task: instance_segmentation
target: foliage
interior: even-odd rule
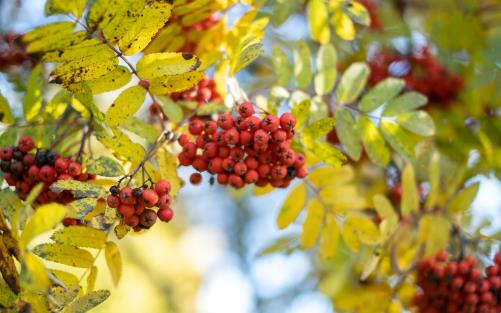
[[[46,0],[45,14],[59,16],[59,21],[38,27],[24,34],[13,44],[35,62],[29,66],[19,64],[26,79],[21,85],[22,101],[16,104],[0,93],[0,141],[2,165],[0,200],[0,311],[22,313],[27,306],[34,312],[86,312],[105,301],[111,291],[95,289],[102,271],[96,262],[103,257],[115,286],[125,279],[119,240],[151,227],[155,221],[134,221],[125,210],[145,210],[145,203],[122,196],[124,189],[132,195],[132,185],[150,191],[155,201],[148,208],[159,206],[167,216],[157,217],[168,222],[172,217],[171,202],[184,184],[176,168],[189,164],[200,172],[211,171],[205,160],[197,169],[196,158],[203,159],[207,142],[218,146],[216,118],[237,112],[243,103],[256,110],[258,122],[284,111],[291,112],[296,126],[271,129],[264,145],[274,152],[284,148],[270,139],[276,129],[287,133],[287,147],[305,156],[310,175],[293,181],[277,214],[276,228],[289,230],[257,255],[305,250],[316,262],[319,290],[331,298],[337,312],[399,312],[415,308],[412,300],[418,288],[415,272],[419,260],[445,250],[461,259],[467,251],[483,261],[498,247],[499,234],[488,235],[483,224],[477,228],[473,222],[471,207],[479,191],[478,175],[501,178],[501,127],[499,116],[499,28],[490,20],[490,1],[439,2],[424,1],[429,7],[422,9],[368,0],[294,1],[120,0],[74,1]],[[12,183],[16,158],[9,148],[27,136],[34,139],[34,149],[72,156],[84,169],[69,179],[58,178],[23,191],[23,184]],[[385,54],[371,54],[377,45],[384,51],[396,49],[409,60],[445,77],[456,75],[462,80],[447,95],[447,103],[441,103],[436,93],[446,89],[446,82],[429,79],[435,93],[430,97],[417,70],[402,69],[398,61],[386,65]],[[309,38],[289,40],[274,31],[298,14],[308,23]],[[202,80],[222,96],[210,103],[184,101],[176,93],[201,93]],[[406,22],[404,13],[417,15],[418,30],[427,38],[424,46],[409,36],[414,25]],[[41,201],[41,194],[69,194],[69,203]],[[249,188],[256,197],[276,191],[267,183]],[[229,13],[236,6],[245,7],[245,13],[229,25]],[[93,96],[114,91],[111,102],[103,105]],[[246,112],[239,112],[226,130],[239,127],[238,119],[244,120]],[[18,74],[9,61],[5,71],[14,80]],[[156,190],[158,181],[169,181],[163,193]],[[184,163],[188,145],[194,147],[193,157]],[[141,108],[148,103],[152,115],[145,119]],[[252,153],[249,143],[243,145],[247,157]],[[444,14],[450,14],[452,21],[444,24]],[[465,66],[450,61],[460,57]],[[390,28],[382,33],[380,23]],[[290,163],[287,170],[297,170]]]

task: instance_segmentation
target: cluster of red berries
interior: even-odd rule
[[[482,270],[476,266],[476,262],[474,258],[469,256],[459,261],[455,261],[449,260],[448,253],[443,251],[433,257],[427,258],[420,261],[417,268],[417,282],[421,290],[416,296],[414,300],[415,305],[419,308],[419,312],[426,313],[453,313],[457,312],[466,313],[496,313],[501,311],[501,253],[496,254],[494,260],[494,264],[485,269],[485,275],[483,275]]]
[[[157,218],[165,222],[169,222],[173,217],[173,211],[171,207],[172,200],[170,195],[171,185],[167,180],[160,180],[150,188],[137,188],[125,187],[121,189],[117,185],[110,188],[110,194],[106,200],[108,206],[116,209],[122,217],[125,224],[133,228],[137,232],[143,229],[149,229],[156,223]],[[158,211],[153,210],[157,207]]]
[[[86,181],[94,179],[95,176],[82,172],[82,167],[80,163],[60,156],[52,151],[39,150],[35,153],[30,153],[35,147],[33,139],[27,135],[20,138],[16,147],[7,146],[0,148],[0,170],[5,173],[4,177],[6,182],[11,186],[15,187],[21,199],[25,199],[33,187],[39,183],[44,183],[42,191],[36,200],[37,204],[43,204],[51,202],[56,202],[66,204],[70,202],[74,199],[70,191],[64,191],[61,193],[56,193],[50,190],[50,185],[59,180],[71,180]]]
[[[238,116],[234,117],[229,113],[220,115],[217,121],[209,120],[205,122],[197,118],[189,122],[189,133],[194,136],[194,141],[186,134],[181,135],[178,140],[183,149],[178,158],[182,166],[191,166],[199,172],[208,172],[217,176],[218,183],[222,185],[230,185],[236,188],[241,188],[246,184],[255,184],[259,186],[265,186],[269,183],[275,187],[287,187],[295,177],[304,178],[307,174],[304,156],[290,148],[290,141],[295,134],[295,117],[290,113],[283,113],[280,118],[274,115],[268,115],[262,119],[254,115],[253,103],[245,102],[238,106]],[[194,173],[190,178],[191,183],[196,184],[200,183],[202,178],[199,173]]]
[[[7,33],[5,34],[0,34],[0,71],[8,67],[8,66],[12,66],[26,64],[30,66],[34,66],[34,61],[30,59],[28,55],[22,48],[15,44],[16,38],[20,35],[13,33]]]
[[[445,67],[435,58],[428,47],[423,48],[408,55],[403,55],[392,51],[384,50],[377,51],[370,60],[369,64],[371,69],[371,73],[369,81],[372,86],[390,76],[399,77],[405,80],[407,89],[417,91],[426,95],[430,100],[430,102],[439,103],[448,108],[452,101],[463,86],[463,79],[458,75],[449,73]]]
[[[219,93],[217,92],[215,82],[214,80],[207,77],[204,77],[197,85],[190,89],[186,91],[178,93],[171,93],[170,98],[175,101],[189,101],[198,102],[199,105],[202,105],[208,102],[222,102],[223,100]]]

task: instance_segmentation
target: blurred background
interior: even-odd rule
[[[194,187],[187,184],[175,202],[176,217],[172,223],[155,227],[144,234],[129,236],[119,242],[124,263],[123,279],[118,287],[114,289],[103,259],[98,267],[105,270],[99,275],[98,287],[112,289],[112,297],[93,312],[135,312],[260,313],[324,313],[333,312],[331,300],[323,294],[317,291],[323,265],[319,265],[313,253],[292,249],[286,253],[273,253],[262,255],[261,251],[279,238],[299,232],[300,224],[296,224],[284,231],[279,231],[276,225],[276,216],[288,190],[281,190],[259,197],[253,196],[250,190],[237,191],[206,184]],[[44,17],[44,0],[0,0],[0,32],[11,31],[22,33],[55,19]],[[491,220],[493,230],[501,226],[501,185],[496,178],[475,177],[481,181],[479,194],[473,208],[479,223],[484,220]],[[308,26],[304,15],[294,14],[280,27],[270,27],[264,42],[266,54],[270,55],[271,47],[277,40],[292,41],[308,37]],[[0,72],[0,91],[8,98],[10,103],[20,103],[21,97],[16,91],[15,86],[4,74]],[[255,68],[238,75],[243,88],[254,88],[248,84],[252,75],[259,75],[259,71]],[[229,12],[229,25],[248,9],[243,5],[238,5]],[[111,103],[118,93],[108,93],[98,99],[103,103]],[[191,172],[181,170],[181,176],[186,180]],[[341,254],[350,252],[341,245]]]

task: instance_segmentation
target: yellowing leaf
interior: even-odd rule
[[[273,186],[269,185],[268,185],[264,187],[260,187],[256,186],[253,190],[253,195],[258,196],[260,196],[265,195],[274,191],[275,189]]]
[[[353,40],[356,34],[354,25],[350,18],[344,13],[340,10],[336,10],[333,14],[331,18],[331,22],[335,29],[336,34],[343,40]]]
[[[85,82],[89,87],[93,94],[98,94],[118,89],[122,87],[128,83],[131,79],[131,74],[127,67],[122,66],[118,66],[113,70],[103,75]],[[74,93],[78,93],[85,92],[81,84],[71,84],[65,87],[69,90]]]
[[[176,92],[180,92],[191,88],[196,85],[199,81],[203,79],[204,75],[202,72],[194,71],[178,75],[166,76],[156,78],[150,81],[150,91],[158,95],[164,95],[168,93]]]
[[[110,296],[110,292],[106,290],[99,290],[90,293],[80,298],[75,301],[64,310],[64,313],[83,313],[89,311],[103,302]]]
[[[425,204],[426,209],[433,209],[437,202],[439,196],[440,188],[440,155],[438,152],[434,152],[431,156],[428,169],[429,185],[430,185],[427,197],[426,206]]]
[[[293,51],[294,67],[294,75],[296,83],[299,88],[308,88],[311,81],[312,76],[311,53],[309,47],[305,41],[298,41]]]
[[[74,0],[70,1],[64,0],[47,0],[45,7],[45,15],[62,14],[71,14],[77,18],[80,18],[85,8],[86,0]]]
[[[98,273],[98,269],[96,266],[92,266],[87,278],[87,293],[91,293],[95,289],[95,285]]]
[[[118,66],[118,59],[110,49],[103,51],[108,51],[110,52],[90,56],[82,59],[78,59],[58,66],[51,74],[49,78],[49,82],[66,85],[74,84],[83,81],[94,80],[115,70]]]
[[[32,71],[28,79],[27,87],[24,99],[23,100],[23,108],[24,116],[27,121],[32,121],[39,117],[43,102],[42,97],[43,96],[42,92],[44,85],[44,81],[41,64],[32,69]]]
[[[113,159],[109,157],[104,156],[100,156],[99,158],[93,160],[87,161],[86,165],[86,169],[88,173],[93,173],[91,174],[107,177],[117,177],[121,176],[125,174],[123,167],[118,162]]]
[[[420,245],[425,244],[425,256],[429,256],[436,255],[440,251],[446,248],[449,242],[450,232],[451,227],[450,223],[446,218],[438,216],[432,215],[426,215],[421,218],[419,223],[419,227],[418,244]]]
[[[306,218],[303,225],[303,230],[301,234],[300,241],[302,247],[306,248],[310,248],[314,246],[320,233],[322,229],[322,225],[324,214],[324,208],[322,204],[318,198],[313,198],[309,203],[307,207],[307,213]]]
[[[284,86],[288,85],[291,77],[291,70],[289,62],[287,57],[285,53],[278,47],[273,47],[272,55],[272,59],[274,71],[278,78],[278,84]]]
[[[315,90],[318,95],[326,95],[330,93],[334,87],[337,77],[337,53],[333,45],[329,43],[321,46],[318,52],[317,59],[316,58],[317,66],[317,72],[314,79],[315,85]]]
[[[51,237],[51,239],[58,243],[69,245],[77,247],[90,248],[94,248],[98,249],[103,248],[106,241],[106,234],[102,231],[92,228],[88,227],[76,226],[69,226],[71,227],[66,227],[54,233]]]
[[[144,101],[146,94],[146,90],[139,86],[133,86],[124,90],[120,94],[115,100],[111,106],[108,110],[105,116],[105,121],[109,127],[114,127],[118,126],[122,123],[129,118],[140,108]]]
[[[59,180],[51,185],[50,189],[55,192],[58,193],[65,191],[70,191],[78,198],[93,197],[97,198],[98,197],[103,197],[107,192],[106,188],[93,184],[72,180]]]
[[[0,305],[5,307],[9,307],[13,305],[17,298],[17,297],[12,291],[9,287],[4,281],[3,279],[0,279]]]
[[[9,287],[15,294],[19,294],[21,290],[18,272],[12,256],[10,255],[9,251],[5,245],[2,237],[0,235],[0,273],[3,278]]]
[[[5,97],[0,93],[0,122],[8,125],[13,123],[14,122],[14,118],[12,112],[8,103]]]
[[[376,248],[369,259],[365,264],[362,273],[360,277],[360,280],[364,281],[374,272],[378,265],[380,261],[381,257],[381,252],[379,248]]]
[[[111,242],[106,242],[105,251],[105,255],[106,261],[112,277],[115,287],[119,282],[121,277],[122,271],[122,261],[119,249],[115,243],[110,241]]]
[[[329,133],[334,127],[335,123],[335,118],[325,117],[318,120],[317,120],[304,129],[304,132],[308,134],[310,136],[314,138],[319,138],[323,137]]]
[[[72,289],[70,288],[78,285],[78,280],[79,280],[74,274],[59,270],[55,269],[50,269],[49,272],[58,280],[64,284],[66,288]]]
[[[417,211],[419,208],[419,198],[414,171],[412,164],[408,162],[405,167],[402,174],[402,194],[401,207],[402,215],[406,216],[413,212]]]
[[[123,35],[119,41],[119,47],[124,55],[133,55],[142,51],[151,41],[158,32],[167,22],[171,14],[172,4],[167,1],[155,1],[150,3],[144,8],[139,16]]]
[[[478,192],[479,187],[480,183],[477,182],[465,188],[460,191],[451,199],[447,205],[447,211],[450,213],[459,213],[464,212],[469,209]]]
[[[304,184],[298,184],[291,192],[286,199],[279,213],[277,220],[277,224],[280,229],[284,229],[295,220],[300,212],[303,208],[306,202],[307,194],[307,190]]]
[[[161,177],[168,180],[171,184],[171,188],[170,195],[173,197],[177,195],[183,183],[177,172],[177,157],[173,154],[165,149],[159,149],[157,156],[157,160],[159,169],[159,173]]]
[[[46,291],[50,284],[49,278],[44,265],[40,259],[30,252],[26,252],[24,256],[23,263],[24,271],[20,274],[22,274],[21,278],[23,281],[23,287],[29,290],[35,290]]]
[[[374,245],[379,243],[381,238],[380,233],[378,229],[371,219],[367,217],[360,214],[354,213],[349,213],[346,217],[343,225],[342,234],[344,239],[347,244],[354,252],[358,252],[361,243],[370,245]]]
[[[71,217],[73,217],[79,219],[80,219],[84,218],[87,214],[95,209],[97,205],[97,198],[81,198],[83,199],[78,199],[71,202],[70,205],[74,211],[75,215]]]
[[[37,246],[33,249],[33,253],[42,258],[50,261],[75,267],[83,268],[87,268],[92,266],[94,259],[90,252],[70,245],[61,244],[57,243],[49,243],[45,244],[41,244]]]
[[[339,186],[335,185],[328,185],[320,190],[320,195],[325,203],[331,205],[333,210],[338,213],[342,213],[346,210],[355,209],[362,209],[367,208],[371,205],[359,194],[357,186],[353,185],[343,185]]]
[[[368,11],[362,4],[355,1],[350,1],[348,5],[344,7],[346,13],[353,21],[357,23],[365,26],[369,26],[371,21],[370,16]]]
[[[308,117],[310,112],[311,105],[311,101],[309,99],[302,101],[297,104],[293,107],[291,112],[296,118],[296,129],[300,129],[303,125],[305,121]]]
[[[337,101],[342,104],[347,104],[352,103],[356,100],[363,90],[367,82],[370,70],[367,64],[360,62],[352,63],[348,68],[343,74],[338,86],[336,92]]]
[[[68,34],[72,32],[75,27],[75,23],[67,21],[61,21],[63,22],[58,22],[38,27],[31,31],[24,34],[21,38],[22,42],[27,43],[32,42],[36,40],[43,39],[47,37],[59,34]]]
[[[144,9],[147,4],[147,0],[134,0],[136,1],[127,0],[115,6],[113,6],[108,9],[99,26],[105,39],[112,44],[116,44],[120,40],[142,15]]]
[[[109,136],[108,133],[103,130],[96,132],[96,138],[107,148],[112,151],[115,157],[119,160],[125,162],[130,162],[134,166],[138,165],[141,161],[145,154],[144,148],[140,145],[134,142],[124,133],[117,129],[113,129],[114,136]]]
[[[343,165],[347,158],[334,146],[327,143],[323,143],[305,135],[302,138],[302,142],[310,152],[314,154],[318,158],[327,164],[334,167],[338,167]]]
[[[325,44],[329,42],[330,38],[330,30],[328,22],[328,11],[326,6],[322,0],[312,0],[308,2],[308,18],[310,27],[310,31],[312,39],[313,39],[321,44]]]
[[[397,116],[397,121],[401,126],[410,131],[419,135],[424,136],[433,136],[435,133],[435,127],[434,123],[432,119],[428,113],[424,111],[413,111],[407,112],[401,114]]]
[[[137,63],[137,71],[139,76],[144,79],[152,79],[164,76],[179,75],[196,70],[201,65],[199,58],[189,53],[182,53],[166,52],[164,53],[154,53],[143,56]]]
[[[60,222],[61,222],[64,217],[66,213],[66,207],[62,205],[54,203],[44,205],[38,208],[33,215],[28,221],[20,238],[19,243],[22,250],[30,243],[32,239],[44,232],[50,230]]]
[[[387,78],[379,83],[371,89],[368,93],[364,95],[359,104],[359,108],[364,112],[370,112],[376,109],[399,94],[405,86],[405,82],[401,79],[391,78]]]
[[[406,131],[401,128],[396,124],[390,121],[384,120],[380,122],[380,128],[383,136],[386,140],[399,154],[406,158],[411,159],[413,158],[415,154],[414,152],[415,146],[414,142],[411,138]]]
[[[262,48],[262,43],[256,43],[246,47],[238,54],[237,58],[232,60],[230,67],[230,74],[233,76],[245,67],[247,66],[260,56],[264,52]]]
[[[308,181],[317,187],[320,188],[327,186],[337,186],[345,184],[353,180],[354,176],[354,172],[352,166],[343,166],[341,167],[320,167],[316,169],[311,173],[307,177]]]
[[[338,136],[341,143],[349,157],[356,161],[360,159],[362,150],[362,146],[360,138],[360,134],[354,119],[352,113],[345,108],[340,108],[336,109],[335,113],[336,125],[336,132]]]
[[[425,96],[419,93],[415,92],[409,92],[400,96],[389,101],[386,106],[383,112],[383,116],[396,116],[420,107],[426,104],[428,100]]]
[[[390,152],[386,146],[384,140],[379,131],[372,121],[368,117],[364,116],[359,116],[359,127],[361,132],[361,136],[364,147],[370,159],[376,164],[380,166],[386,166],[390,159]]]
[[[329,259],[333,257],[336,253],[339,239],[339,229],[336,220],[335,216],[329,213],[326,217],[326,221],[321,233],[320,246],[320,251],[321,257],[325,259]]]

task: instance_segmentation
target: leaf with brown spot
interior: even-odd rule
[[[3,240],[0,240],[0,272],[3,278],[9,287],[15,294],[19,294],[20,290],[19,274],[18,273],[14,262],[7,248],[4,244]]]

